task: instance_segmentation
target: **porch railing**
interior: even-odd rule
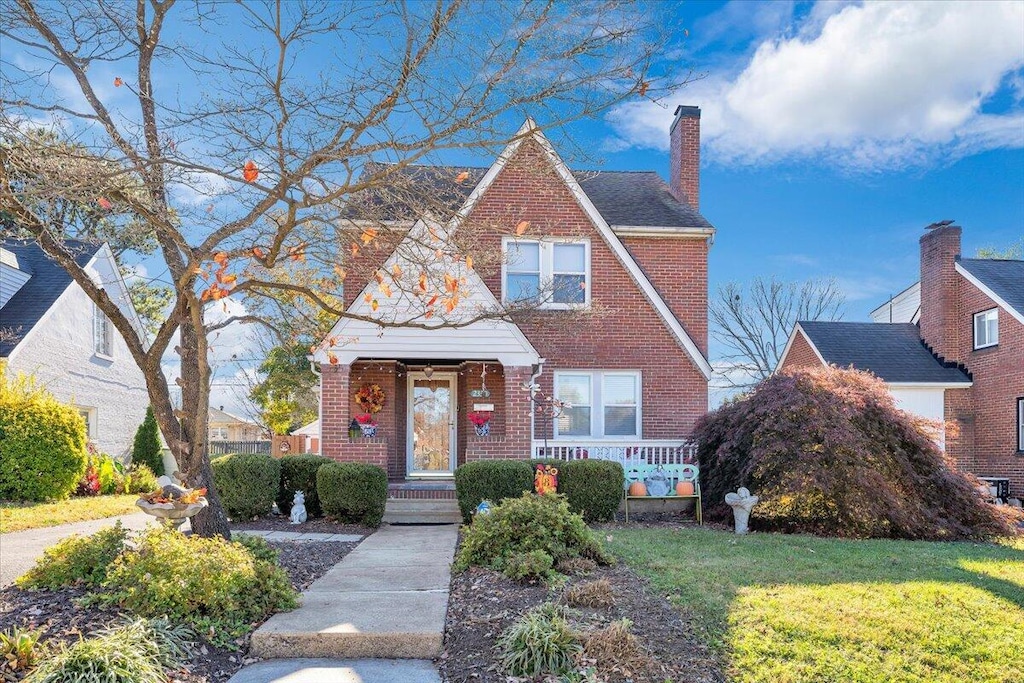
[[[546,448],[543,441],[534,441],[532,449],[533,457],[564,460],[592,459],[617,461],[625,467],[639,465],[676,464],[692,463],[696,461],[697,443],[689,441],[651,440],[642,440],[631,442],[589,442],[554,440],[548,440]]]

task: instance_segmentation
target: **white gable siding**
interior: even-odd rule
[[[917,323],[921,303],[920,294],[920,281],[897,295],[870,313],[872,321],[876,323]]]
[[[30,277],[29,273],[20,270],[16,267],[5,262],[0,262],[0,309],[4,306]]]

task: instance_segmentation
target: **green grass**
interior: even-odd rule
[[[137,495],[110,495],[102,496],[73,498],[63,501],[44,503],[0,503],[0,533],[4,533],[53,526],[66,523],[99,519],[139,511],[134,502],[139,499]]]
[[[941,543],[872,540],[862,541],[766,534],[739,537],[727,532],[699,529],[639,529],[613,531],[609,548],[651,580],[656,589],[692,616],[699,634],[721,654],[731,681],[746,683],[909,682],[931,683],[1000,682],[1019,681],[1024,665],[1024,539],[997,544]]]

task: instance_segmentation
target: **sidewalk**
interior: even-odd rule
[[[442,526],[386,526],[368,538],[303,593],[301,606],[297,610],[275,614],[252,635],[251,654],[263,658],[314,658],[321,657],[347,659],[373,658],[432,659],[441,652],[450,578],[450,567],[457,539],[457,525]]]
[[[114,525],[119,519],[126,529],[137,530],[159,523],[152,517],[140,512],[120,516],[34,529],[4,534],[0,534],[0,587],[9,585],[18,577],[30,569],[46,548],[73,534],[91,535],[102,528]]]

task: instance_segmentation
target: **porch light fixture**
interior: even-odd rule
[[[423,370],[424,375],[428,380],[433,376],[434,370],[432,366],[429,363]]]

